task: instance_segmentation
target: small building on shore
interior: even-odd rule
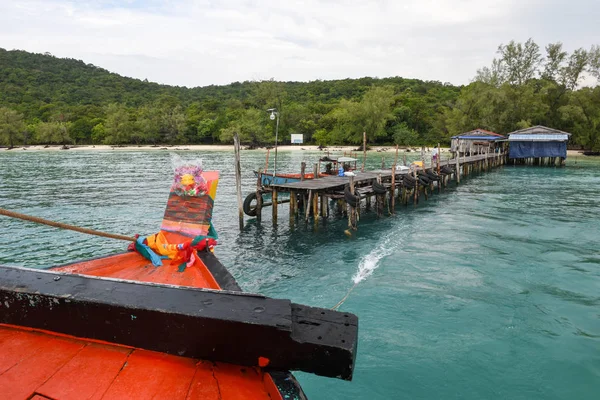
[[[491,131],[478,128],[474,130],[451,137],[451,152],[459,152],[459,156],[467,156],[471,155],[491,153],[495,152],[497,148],[502,146],[502,141],[506,139],[506,137]]]
[[[509,159],[517,160],[521,160],[520,163],[542,164],[546,163],[554,165],[558,157],[560,165],[567,158],[567,143],[571,134],[563,131],[538,125],[533,127],[523,129],[509,133]]]

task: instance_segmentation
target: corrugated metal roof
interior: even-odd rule
[[[557,129],[545,127],[545,126],[538,125],[532,127],[519,130],[512,132],[508,134],[509,136],[517,134],[539,135],[560,134],[565,134],[570,136],[571,134],[567,132],[561,131]]]
[[[479,140],[494,141],[500,139],[504,139],[504,137],[500,136],[501,137],[493,136],[477,136],[463,135],[459,135],[457,136],[453,136],[452,139],[462,139]]]
[[[567,141],[569,137],[568,138],[568,134],[563,134],[510,134],[509,141]]]

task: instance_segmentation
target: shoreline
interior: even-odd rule
[[[109,145],[78,145],[68,146],[68,149],[63,149],[63,145],[51,145],[53,146],[40,145],[20,146],[9,149],[6,147],[0,147],[0,151],[10,151],[15,152],[30,151],[34,152],[47,151],[91,151],[95,152],[114,151],[233,151],[235,146],[219,144],[220,145],[174,145],[162,146],[140,145],[113,146]],[[361,154],[363,150],[357,150],[358,146],[332,146],[319,149],[319,146],[313,145],[282,145],[278,147],[278,151],[289,152],[307,151],[308,152],[332,152],[337,153],[349,152]],[[375,146],[366,151],[368,152],[388,153],[396,151],[394,146]],[[420,153],[420,147],[403,146],[399,148],[399,152],[409,152]],[[583,156],[588,157],[583,154],[583,150],[567,150],[567,156]],[[243,146],[241,149],[247,151],[266,152],[268,148],[264,147],[252,149]],[[441,147],[441,153],[449,152],[449,147]],[[432,147],[426,147],[426,153],[430,153]]]

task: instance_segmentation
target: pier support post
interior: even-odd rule
[[[290,225],[293,225],[295,221],[296,214],[297,208],[297,201],[296,192],[294,191],[290,191],[290,200],[289,217]]]
[[[357,230],[356,217],[356,208],[351,206],[348,203],[348,227],[353,230]],[[354,177],[350,175],[349,184],[350,192],[353,196],[355,194]],[[357,204],[358,208],[359,204]]]
[[[239,226],[241,232],[244,226],[243,217],[244,214],[243,209],[242,195],[241,190],[241,174],[240,151],[240,145],[238,133],[236,132],[234,135],[234,142],[235,162],[236,190],[237,194],[238,208],[238,212]]]
[[[272,195],[272,212],[273,226],[277,225],[278,211],[278,205],[277,190],[273,188]]]
[[[380,218],[383,212],[383,204],[384,200],[383,195],[379,194],[376,194],[376,200],[377,216]],[[381,174],[378,174],[377,181],[377,183],[381,184],[382,183]]]
[[[303,162],[301,162],[301,168],[300,177],[301,181],[303,181],[305,180],[305,176],[306,164],[303,160]]]
[[[257,222],[261,223],[262,217],[262,172],[260,169],[258,172],[256,191],[256,199],[257,203],[256,208],[256,216]]]
[[[308,198],[305,204],[305,222],[307,222],[308,223],[310,212],[311,205],[313,193],[312,194],[312,190],[309,190],[308,194]]]
[[[318,163],[314,163],[313,168],[313,179],[318,179],[319,177],[319,168]]]
[[[457,184],[460,184],[460,160],[459,162],[460,157],[458,152],[456,153],[455,166],[455,176]]]

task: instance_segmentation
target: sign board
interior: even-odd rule
[[[302,144],[303,142],[303,134],[291,134],[291,143],[294,144]]]

